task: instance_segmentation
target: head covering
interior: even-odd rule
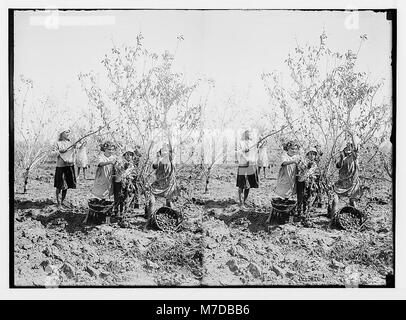
[[[134,156],[139,157],[141,156],[141,146],[137,145],[135,145],[134,150]]]
[[[250,139],[251,137],[252,132],[251,129],[247,127],[243,127],[243,129],[241,137],[242,140],[246,140],[246,136],[248,133]]]
[[[64,127],[59,130],[59,134],[61,134],[65,132],[70,132],[70,128],[66,127]]]
[[[62,140],[62,134],[66,132],[69,133],[70,133],[71,130],[70,129],[66,127],[62,127],[59,131],[58,129],[58,140]]]
[[[309,150],[306,151],[306,155],[312,152],[317,155],[317,153],[318,153],[316,148],[315,147],[311,147],[307,149]]]
[[[132,153],[130,154],[134,155],[134,150],[130,147],[126,147],[124,150],[123,156],[124,155],[128,153]]]
[[[167,151],[169,152],[171,148],[170,149],[170,145],[169,142],[159,142],[156,146],[157,153],[158,152],[163,151]]]
[[[348,141],[342,150],[344,151],[345,150],[348,148],[352,149],[350,150],[355,150],[356,148],[356,146],[350,141]]]
[[[116,147],[111,141],[107,141],[103,143],[100,147],[101,151],[103,151],[103,152],[107,150],[108,149],[115,149]]]
[[[283,148],[286,152],[287,151],[292,148],[297,148],[295,147],[299,148],[299,144],[296,142],[292,140],[290,141],[289,141],[283,144]]]

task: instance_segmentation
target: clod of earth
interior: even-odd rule
[[[279,267],[274,264],[271,265],[271,270],[276,274],[281,277],[284,277],[285,275],[285,271],[284,269]]]
[[[68,263],[64,263],[62,267],[61,266],[61,271],[70,279],[74,278],[75,276],[75,269],[72,265]]]
[[[254,263],[250,263],[248,267],[249,272],[256,278],[260,278],[262,273],[259,267]]]
[[[206,240],[206,247],[209,249],[213,249],[217,247],[218,247],[218,243],[212,239],[211,240],[210,238]]]
[[[343,269],[345,268],[345,264],[342,263],[337,261],[334,259],[332,259],[331,264],[332,267],[335,268],[339,269]]]
[[[53,273],[54,270],[53,269],[51,266],[51,264],[49,260],[45,260],[41,262],[40,265],[47,274],[49,274]]]
[[[31,249],[33,247],[32,243],[27,243],[29,242],[25,243],[22,245],[22,249],[27,250]]]
[[[225,264],[229,267],[230,271],[234,273],[234,274],[238,274],[240,273],[240,269],[237,264],[235,260],[233,259],[231,260],[230,260]]]
[[[110,272],[105,271],[101,271],[99,275],[101,277],[99,278],[105,279],[110,276]]]
[[[86,266],[85,270],[88,274],[89,272],[89,275],[93,277],[98,275],[98,271],[94,268],[90,266]]]
[[[52,257],[58,260],[63,261],[64,261],[64,255],[59,252],[60,251],[56,249],[52,251]]]
[[[146,261],[146,266],[149,268],[154,269],[158,269],[160,267],[159,264],[156,263],[151,261],[148,258]]]

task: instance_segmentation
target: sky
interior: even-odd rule
[[[288,74],[284,61],[297,43],[317,44],[324,29],[328,37],[327,44],[333,50],[358,50],[359,36],[366,33],[368,38],[359,55],[359,68],[370,73],[370,79],[387,78],[384,94],[390,97],[390,79],[391,26],[384,13],[359,12],[358,25],[349,12],[311,11],[241,11],[155,10],[99,11],[65,11],[51,17],[49,12],[20,11],[15,13],[14,29],[14,47],[15,75],[23,74],[34,81],[34,97],[50,93],[61,100],[68,91],[68,106],[73,110],[87,109],[87,99],[77,78],[79,73],[92,70],[103,75],[102,58],[112,47],[113,42],[117,45],[135,45],[137,33],[143,32],[145,47],[154,52],[176,51],[176,69],[185,73],[190,80],[206,77],[213,79],[216,85],[212,92],[210,102],[215,109],[220,108],[231,95],[237,100],[236,113],[248,108],[255,111],[269,105],[261,77],[262,72],[277,71]],[[180,34],[184,39],[177,49],[177,38]],[[59,21],[60,25],[56,27],[55,21]]]

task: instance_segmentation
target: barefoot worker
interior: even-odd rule
[[[239,202],[241,207],[244,208],[249,194],[250,188],[258,188],[259,184],[257,168],[257,153],[258,155],[257,147],[251,138],[250,131],[246,129],[243,133],[242,138],[238,146],[237,152],[238,162],[237,180],[236,185],[238,189]]]
[[[100,146],[101,153],[98,159],[97,168],[93,187],[91,191],[92,195],[98,199],[109,199],[113,194],[113,167],[116,162],[116,157],[113,153],[116,148],[111,142],[107,141]],[[110,223],[110,219],[108,215],[106,218],[106,223]]]
[[[315,148],[310,148],[306,154],[305,158],[301,159],[297,165],[297,179],[296,183],[297,197],[297,215],[302,218],[306,218],[308,214],[309,206],[309,201],[310,197],[314,194],[316,190],[316,186],[317,164],[315,160],[317,155],[317,152]]]
[[[113,211],[117,216],[121,216],[127,208],[126,203],[129,194],[130,184],[129,178],[134,167],[133,164],[134,151],[130,148],[126,148],[125,152],[123,153],[122,158],[116,162],[113,168],[113,183],[114,203],[114,207]]]
[[[54,179],[54,186],[56,189],[57,210],[68,208],[64,203],[67,193],[67,189],[71,188],[72,189],[76,189],[76,179],[74,167],[75,157],[75,146],[73,146],[69,138],[70,134],[70,129],[64,129],[60,131],[58,140],[54,147],[54,151],[58,154]]]
[[[331,218],[336,212],[336,208],[338,201],[339,197],[345,197],[349,198],[349,203],[352,207],[356,208],[356,200],[361,196],[360,179],[358,173],[358,162],[357,158],[358,150],[356,147],[354,142],[348,141],[345,147],[342,151],[337,162],[336,161],[336,166],[339,170],[339,176],[333,187],[335,193],[330,214]]]
[[[101,152],[102,152],[99,156],[97,166],[94,183],[93,187],[91,191],[92,195],[100,199],[105,199],[111,197],[113,194],[113,167],[116,162],[116,157],[113,153],[115,150],[115,146],[110,142],[108,141],[103,143],[100,147]]]
[[[283,199],[288,199],[296,195],[296,180],[297,164],[299,160],[298,154],[298,145],[292,141],[288,141],[283,147],[285,152],[282,156],[282,161],[278,176],[276,189],[275,191],[276,195]]]
[[[172,199],[177,189],[173,161],[172,163],[173,157],[171,148],[169,144],[164,144],[161,149],[157,153],[156,159],[153,164],[153,169],[155,170],[156,178],[152,185],[152,192],[154,196],[163,197],[165,198],[166,206],[172,207]]]

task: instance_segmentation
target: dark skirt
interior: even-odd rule
[[[123,200],[124,196],[124,192],[123,183],[121,182],[113,182],[113,188],[114,200],[115,202],[119,202]]]
[[[74,166],[67,166],[65,167],[56,167],[55,175],[54,180],[54,187],[62,190],[71,189],[75,189],[76,187],[76,178]]]
[[[127,195],[126,194],[126,190],[127,189],[123,188],[123,183],[121,182],[113,182],[114,205],[114,209],[117,213],[118,210],[121,214],[123,211],[124,207],[124,203],[126,199]]]
[[[243,189],[255,188],[259,188],[259,184],[258,171],[256,166],[252,166],[248,167],[238,167],[237,179],[236,186]]]

